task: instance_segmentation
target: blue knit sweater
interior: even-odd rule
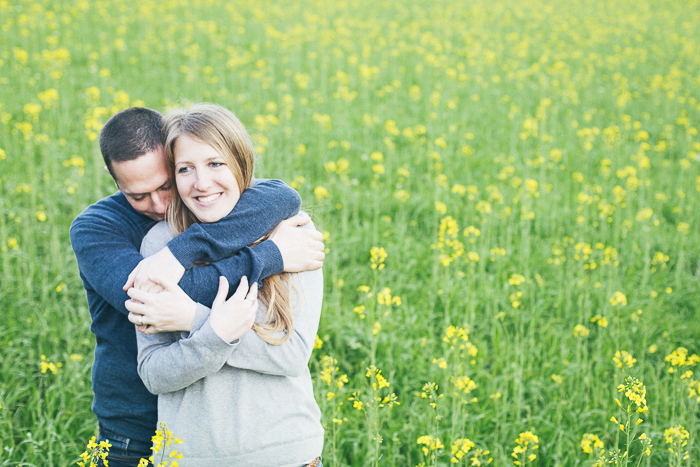
[[[155,221],[135,211],[120,191],[90,206],[73,220],[70,231],[70,238],[86,293],[92,321],[91,328],[96,338],[95,356],[92,370],[93,410],[99,421],[106,429],[129,438],[150,442],[157,424],[157,398],[147,390],[137,372],[137,346],[134,325],[129,322],[124,304],[130,298],[122,288],[129,274],[143,258],[139,252],[142,240]],[[265,241],[252,248],[247,246],[270,231],[280,221],[298,212],[302,200],[296,192],[279,180],[264,180],[245,190],[233,211],[216,224],[195,224],[168,244],[169,249],[187,270],[178,285],[195,301],[210,306],[218,289],[218,277],[223,274],[229,281],[231,290],[235,290],[241,277],[246,275],[252,283],[283,271],[282,257],[274,242]],[[192,268],[193,263],[199,260],[212,261],[208,266]]]

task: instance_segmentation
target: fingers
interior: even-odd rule
[[[135,277],[139,269],[140,265],[140,262],[135,269],[130,273],[124,286],[123,285],[123,290],[127,290],[132,287],[133,287]]]
[[[154,282],[149,279],[143,281],[140,285],[135,285],[136,288],[152,294],[158,293],[164,290],[160,284]]]
[[[142,302],[138,301],[132,299],[125,302],[125,307],[129,312],[134,313],[141,315],[143,315],[144,314],[144,310],[146,307]]]
[[[165,290],[172,290],[178,287],[178,284],[166,277],[153,276],[149,276],[149,282],[150,282],[162,288],[160,291]]]
[[[221,306],[225,302],[228,293],[229,285],[227,279],[223,276],[219,276],[219,288],[217,294],[213,303],[212,308],[216,306]]]
[[[258,288],[258,284],[256,281],[250,288],[247,295],[246,296],[246,300],[252,301],[256,301],[257,300]]]
[[[128,316],[128,319],[131,323],[141,326],[146,323],[143,321],[144,317],[144,315],[131,311]]]
[[[141,332],[145,335],[151,335],[156,333],[160,331],[153,326],[149,326],[143,325],[145,326],[137,326],[137,330]]]
[[[320,232],[316,230],[308,230],[308,232],[312,239],[319,241],[322,241],[323,239],[323,234]]]
[[[231,299],[243,300],[247,293],[249,289],[248,286],[248,280],[246,276],[243,276],[241,279],[238,287],[234,294],[232,295]]]
[[[290,218],[283,221],[282,222],[288,225],[293,226],[299,226],[304,225],[310,222],[311,218],[307,215],[298,214]]]
[[[138,289],[133,287],[127,290],[127,295],[133,300],[131,301],[136,301],[142,303],[147,303],[149,300],[151,294],[149,292]],[[129,309],[128,307],[127,305],[127,309]]]

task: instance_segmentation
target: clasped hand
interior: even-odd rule
[[[226,342],[234,342],[251,329],[254,323],[258,304],[257,299],[258,287],[257,282],[248,289],[248,281],[246,277],[242,278],[236,292],[226,301],[229,287],[228,281],[222,276],[219,280],[219,287],[217,295],[213,303],[209,320],[212,328],[219,337]]]
[[[190,331],[196,310],[196,303],[174,282],[160,277],[148,279],[158,288],[147,291],[132,287],[126,291],[131,299],[125,302],[126,309],[130,312],[128,316],[129,321],[137,325],[138,330],[148,335],[158,332],[181,331]]]

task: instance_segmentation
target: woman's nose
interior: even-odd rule
[[[212,184],[211,179],[206,173],[198,173],[197,178],[195,182],[195,187],[198,191],[205,192],[209,188],[210,188]]]

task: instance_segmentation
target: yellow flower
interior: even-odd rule
[[[585,337],[589,335],[590,334],[590,330],[586,327],[580,324],[577,324],[574,328],[574,337]]]
[[[319,201],[329,196],[329,192],[328,191],[325,187],[321,186],[317,186],[314,190],[314,196],[315,194],[317,200]]]
[[[612,306],[616,306],[620,305],[625,306],[627,305],[627,299],[625,295],[621,292],[617,291],[613,295],[609,300],[609,302]]]
[[[580,445],[585,454],[593,454],[597,451],[601,451],[598,454],[603,451],[604,445],[597,435],[585,433],[581,442]]]
[[[622,350],[624,351],[616,351],[614,356],[613,361],[619,369],[623,367],[623,365],[629,367],[627,368],[632,368],[637,361],[632,356],[629,352]]]
[[[382,270],[385,266],[384,262],[387,256],[387,254],[383,247],[372,247],[370,251],[371,257],[371,268],[374,270]]]

